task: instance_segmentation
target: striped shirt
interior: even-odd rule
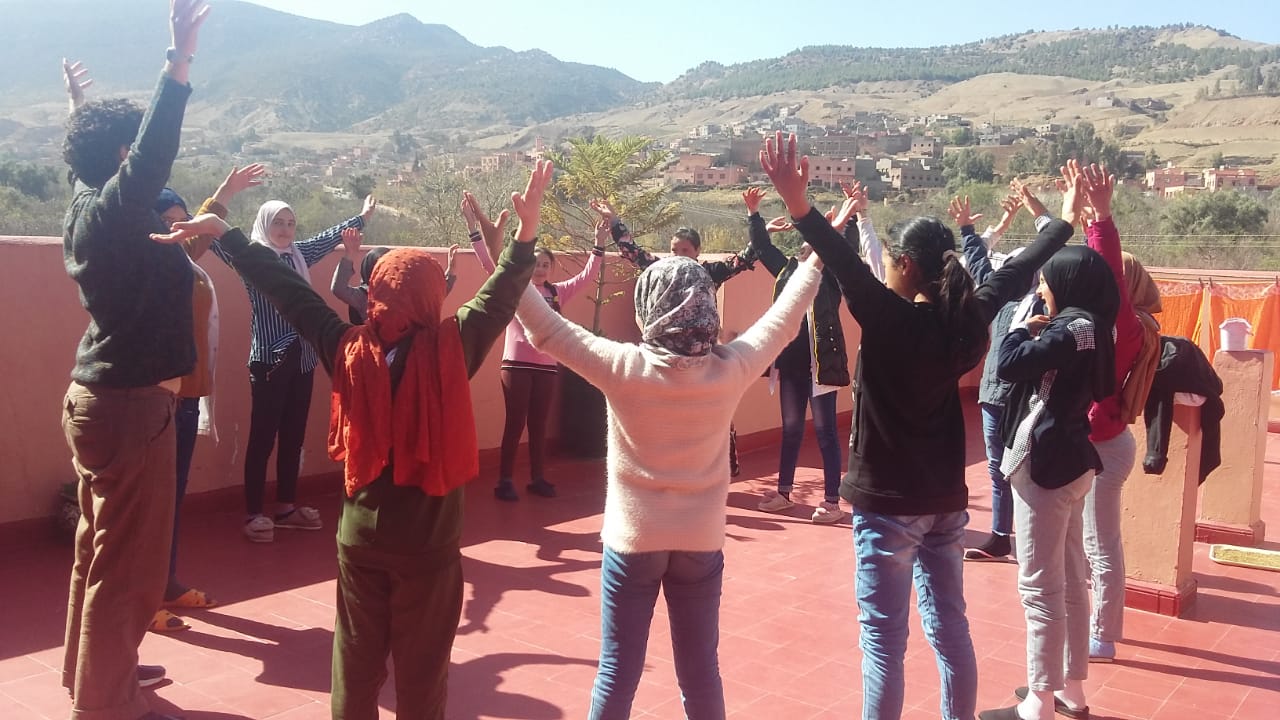
[[[241,275],[247,289],[251,306],[251,343],[249,363],[258,362],[274,365],[280,362],[288,348],[299,338],[297,332],[278,312],[266,297]],[[360,229],[365,225],[361,216],[355,216],[308,239],[295,243],[309,268],[316,265],[340,244],[342,231],[349,227]],[[301,359],[303,373],[312,371],[318,363],[318,357],[309,343],[303,343]],[[216,255],[234,269],[232,257],[215,241],[210,248]]]

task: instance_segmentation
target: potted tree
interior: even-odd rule
[[[598,136],[567,140],[565,150],[549,153],[558,171],[554,189],[546,195],[542,212],[544,243],[553,248],[564,250],[581,259],[595,243],[595,228],[600,216],[590,207],[593,200],[605,199],[626,219],[635,238],[675,225],[679,216],[679,205],[670,200],[667,188],[652,175],[669,161],[667,151],[652,149],[649,137],[631,136],[614,139]],[[558,433],[562,450],[577,457],[602,457],[605,452],[606,428],[604,395],[567,368],[562,374]],[[593,314],[590,330],[597,335],[602,335],[601,317],[605,304],[628,291],[623,287],[638,275],[634,267],[615,256],[602,265],[591,295]]]

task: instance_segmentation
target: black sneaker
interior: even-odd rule
[[[965,549],[964,560],[979,562],[1003,561],[1008,559],[1012,549],[1009,536],[996,533],[992,533],[984,543],[977,547]]]
[[[519,500],[519,497],[510,481],[498,482],[498,484],[494,489],[494,495],[496,499],[508,502],[515,502]]]
[[[526,489],[529,493],[548,498],[553,498],[557,496],[555,486],[544,479],[539,478],[528,484]]]
[[[163,666],[155,665],[145,665],[139,664],[137,667],[137,676],[140,689],[154,686],[162,682],[166,679],[166,670]]]

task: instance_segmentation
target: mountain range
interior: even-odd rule
[[[1210,28],[1190,25],[1026,33],[937,48],[804,47],[782,57],[729,65],[705,62],[668,84],[642,83],[613,69],[561,61],[544,52],[477,46],[444,25],[424,24],[405,13],[357,27],[299,17],[235,0],[220,0],[203,31],[194,74],[196,88],[187,122],[216,134],[357,133],[472,131],[479,137],[528,139],[530,128],[546,126],[683,134],[690,118],[713,122],[718,112],[747,113],[787,99],[787,94],[906,102],[904,111],[944,106],[950,89],[977,83],[997,87],[989,78],[1025,78],[1002,83],[1024,94],[983,98],[996,108],[1037,95],[1026,84],[1049,87],[1067,98],[1086,89],[1158,87],[1190,97],[1192,86],[1243,68],[1274,69],[1280,61],[1280,47],[1250,42]],[[65,107],[58,69],[62,56],[82,60],[91,69],[95,94],[146,93],[154,84],[168,30],[155,0],[114,0],[88,3],[78,0],[0,0],[0,11],[12,31],[0,47],[0,68],[5,68],[4,93],[0,98],[0,139],[20,128],[55,128]],[[1055,115],[1037,108],[1035,118]]]

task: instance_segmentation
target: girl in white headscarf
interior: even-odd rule
[[[245,447],[245,484],[246,518],[242,532],[252,542],[273,542],[275,528],[317,530],[324,526],[316,509],[295,503],[302,449],[312,393],[313,376],[318,359],[314,351],[281,316],[263,294],[246,281],[251,307],[251,345],[249,363],[252,404],[249,434]],[[274,250],[282,261],[310,283],[309,269],[339,246],[344,228],[362,229],[377,207],[372,195],[365,199],[362,213],[307,239],[295,242],[296,217],[289,205],[281,201],[268,201],[259,208],[251,232],[251,240]],[[265,514],[266,467],[273,448],[277,449],[277,507],[272,517]],[[211,249],[234,269],[233,259],[215,242]]]
[[[717,657],[719,600],[722,580],[725,509],[729,483],[728,436],[723,432],[752,379],[760,376],[796,331],[818,288],[821,267],[815,254],[797,269],[792,280],[763,317],[733,341],[717,345],[720,326],[712,277],[694,260],[673,255],[648,266],[637,282],[635,293],[636,321],[642,332],[641,344],[620,343],[596,336],[552,311],[536,288],[527,289],[516,314],[532,344],[604,391],[608,406],[607,492],[602,533],[602,646],[589,719],[627,718],[643,668],[648,633],[658,589],[663,588],[667,601],[676,670],[687,718],[724,718],[725,710]]]

